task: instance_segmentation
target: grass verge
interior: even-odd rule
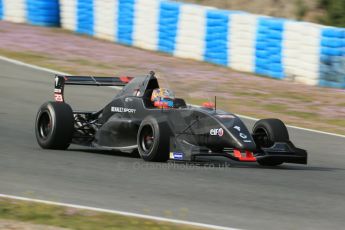
[[[0,219],[5,220],[12,220],[34,224],[60,227],[68,229],[85,230],[91,230],[98,229],[109,230],[122,229],[126,230],[135,229],[162,229],[166,230],[183,229],[197,230],[198,229],[205,229],[192,226],[181,225],[139,218],[129,217],[121,215],[111,214],[66,207],[50,205],[33,202],[22,201],[0,198]]]

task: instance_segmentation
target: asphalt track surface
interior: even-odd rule
[[[345,211],[345,138],[296,129],[289,129],[292,141],[298,146],[307,149],[309,153],[309,162],[308,166],[287,164],[276,168],[268,168],[260,167],[255,164],[234,164],[230,167],[197,167],[182,165],[177,166],[157,163],[148,163],[121,153],[102,151],[91,151],[74,145],[67,151],[53,151],[40,149],[36,142],[34,132],[34,121],[37,110],[42,103],[53,98],[53,74],[13,64],[0,60],[0,193],[103,208],[112,209],[217,225],[249,229],[344,229]],[[77,103],[83,105],[97,105],[100,97],[109,98],[109,88],[100,90],[90,91],[79,87],[76,91],[67,91],[71,97],[78,95]],[[244,120],[250,128],[254,121]]]

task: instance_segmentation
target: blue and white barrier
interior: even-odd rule
[[[321,59],[320,66],[319,85],[324,86],[330,87],[345,88],[345,29],[341,28],[323,28],[321,35],[321,44],[320,61]]]
[[[3,0],[1,1],[2,9],[2,15],[3,20],[6,20],[14,22],[26,22],[26,7],[25,0]]]
[[[174,55],[178,57],[189,58],[197,60],[204,60],[205,47],[204,42],[205,44],[206,24],[206,17],[205,17],[207,10],[205,7],[190,5],[182,5],[180,8],[180,12],[178,26]]]
[[[257,22],[258,18],[256,15],[246,14],[235,14],[230,16],[230,27],[228,35],[229,43],[228,56],[229,62],[228,66],[236,70],[248,72],[255,72],[255,58],[256,34]]]
[[[0,0],[0,19],[19,23],[28,23],[33,25],[46,26],[58,26],[60,21],[59,18],[59,13],[60,13],[58,0]]]
[[[176,46],[176,38],[177,34],[180,11],[180,5],[182,4],[170,4],[169,2],[161,1],[160,4],[159,25],[158,34],[159,32],[158,43],[158,50],[172,54],[173,54],[174,51]]]
[[[255,43],[255,73],[269,76],[274,78],[281,79],[285,77],[285,71],[283,63],[283,57],[284,59],[283,50],[283,45],[284,37],[283,39],[285,21],[271,18],[261,17],[257,21],[255,28],[256,32]]]
[[[228,47],[229,42],[228,38],[229,30],[229,12],[227,11],[222,12],[218,10],[208,10],[206,17],[206,23],[204,57],[204,61],[215,63],[221,65],[227,66],[229,62],[228,51]]]
[[[4,19],[3,18],[3,0],[0,0],[0,20]]]
[[[284,36],[283,53],[283,59],[284,73],[285,77],[288,77],[300,82],[311,85],[317,85],[319,78],[320,46],[320,38],[321,26],[315,24],[291,21],[287,21],[285,24]]]
[[[131,46],[169,53],[175,56],[209,62],[229,67],[236,70],[254,73],[278,79],[289,79],[306,84],[332,87],[345,88],[345,29],[341,28],[327,27],[312,23],[300,22],[257,15],[242,12],[221,10],[210,7],[181,3],[165,0],[20,0],[0,0],[0,18],[11,21],[45,25],[57,24],[55,13],[59,11],[61,26],[66,29]],[[52,18],[48,17],[51,12]]]

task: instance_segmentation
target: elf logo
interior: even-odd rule
[[[215,136],[220,136],[220,137],[224,135],[224,130],[221,128],[217,129],[211,129],[210,131],[210,135]]]

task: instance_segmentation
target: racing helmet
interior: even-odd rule
[[[155,107],[162,108],[170,108],[174,107],[174,101],[175,97],[173,92],[171,90],[164,88],[155,88],[152,93],[151,100],[153,103]]]

